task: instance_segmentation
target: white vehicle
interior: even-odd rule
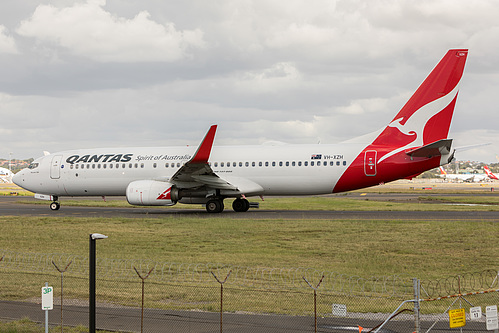
[[[217,125],[212,126],[197,149],[192,147],[107,148],[64,151],[37,158],[29,167],[16,174],[13,179],[16,184],[35,193],[36,198],[52,201],[51,209],[58,210],[60,196],[125,196],[131,205],[169,206],[178,203],[205,204],[207,211],[212,213],[224,211],[224,199],[233,198],[232,208],[238,212],[248,211],[250,205],[246,197],[273,195],[286,196],[316,195],[348,191],[380,184],[403,178],[412,178],[427,170],[449,163],[454,154],[448,134],[468,53],[467,49],[449,50],[405,105],[387,125],[376,132],[339,144],[260,146],[213,146]]]

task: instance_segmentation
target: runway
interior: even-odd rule
[[[310,219],[333,220],[434,220],[469,221],[499,221],[499,211],[372,211],[331,211],[309,210],[276,210],[252,209],[244,213],[235,213],[230,208],[219,214],[208,214],[202,207],[185,209],[169,208],[134,207],[81,207],[65,205],[63,200],[60,211],[50,211],[48,204],[36,204],[34,199],[27,197],[0,197],[0,216],[39,216],[68,217],[137,218],[161,218],[175,216],[180,216],[202,218],[245,219],[261,220],[266,219]],[[395,194],[370,194],[361,198],[373,200],[394,201]],[[404,194],[396,194],[397,200],[411,201],[418,195]],[[29,203],[20,203],[21,200]]]

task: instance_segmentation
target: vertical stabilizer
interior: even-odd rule
[[[463,73],[468,53],[468,49],[454,49],[448,51],[407,102],[386,127],[380,131],[376,138],[364,148],[342,175],[334,188],[334,192],[340,192],[374,185],[404,178],[412,178],[423,172],[447,163],[452,159],[451,139],[447,139],[459,90],[459,86]]]

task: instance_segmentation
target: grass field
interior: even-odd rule
[[[19,217],[1,217],[0,222],[0,242],[2,248],[20,252],[63,253],[88,256],[88,233],[98,232],[108,235],[109,239],[99,242],[99,256],[106,258],[131,259],[148,259],[163,262],[214,263],[248,266],[279,267],[307,267],[361,276],[402,274],[422,278],[433,278],[499,267],[499,260],[495,254],[499,252],[499,224],[491,222],[443,221],[404,221],[298,220],[232,220],[217,218],[171,217],[156,219]]]
[[[275,267],[307,267],[360,276],[404,274],[421,278],[432,278],[499,267],[499,260],[495,254],[499,252],[499,223],[483,221],[395,221],[311,220],[306,218],[295,220],[277,220],[273,219],[253,220],[231,220],[215,216],[201,219],[178,215],[158,219],[18,217],[0,217],[0,248],[21,252],[62,253],[88,256],[88,233],[98,232],[108,235],[109,239],[99,242],[99,255],[106,258],[129,259],[146,259],[167,262],[206,263],[214,262],[233,265]],[[469,193],[465,196],[428,196],[426,191],[407,185],[399,188],[386,186],[373,188],[365,191],[415,193],[420,196],[416,203],[364,200],[359,197],[360,192],[333,197],[269,198],[260,204],[262,209],[349,210],[411,210],[416,211],[449,210],[466,211],[499,210],[499,196],[474,196],[477,190],[491,191],[487,188],[473,187],[463,184],[457,189],[435,189],[432,193]],[[84,205],[129,206],[124,199],[107,202],[88,200],[64,200],[62,205]],[[467,205],[446,205],[446,203],[461,203]],[[478,204],[484,206],[467,206],[470,204]]]

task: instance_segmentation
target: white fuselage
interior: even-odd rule
[[[107,148],[64,151],[39,158],[33,163],[36,167],[20,171],[13,179],[17,184],[33,192],[59,196],[104,196],[125,195],[126,188],[133,181],[146,179],[164,181],[168,181],[179,168],[191,158],[196,151],[196,147],[150,147],[146,148]],[[366,144],[338,144],[332,145],[229,146],[213,147],[209,161],[213,172],[224,179],[245,179],[260,185],[263,190],[258,193],[248,193],[248,195],[307,195],[332,193],[337,181],[353,160],[364,148]]]

